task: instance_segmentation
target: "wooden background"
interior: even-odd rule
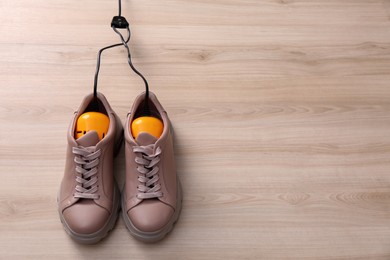
[[[135,65],[147,76],[151,87],[167,110],[175,127],[176,139],[176,158],[185,196],[181,217],[172,233],[161,242],[152,246],[133,240],[120,217],[115,228],[104,241],[94,246],[85,246],[74,243],[64,232],[57,213],[56,196],[63,173],[66,144],[66,131],[74,110],[78,107],[83,97],[91,92],[98,48],[118,42],[118,37],[110,28],[111,17],[117,14],[117,2],[113,0],[33,0],[0,0],[0,259],[362,259],[390,259],[390,1],[386,0],[185,0],[124,0],[122,13],[130,21],[133,34],[131,45]],[[124,49],[120,48],[103,54],[99,87],[123,121],[135,98],[143,89],[142,81],[129,70]],[[123,149],[115,167],[119,182],[123,184],[124,156]]]

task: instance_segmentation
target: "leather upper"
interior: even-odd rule
[[[154,145],[155,151],[158,147],[161,149],[160,160],[157,165],[159,168],[158,174],[159,178],[159,182],[161,186],[162,196],[158,198],[148,199],[141,199],[137,198],[139,181],[138,178],[137,164],[135,161],[137,154],[133,152],[133,147],[138,146],[131,133],[130,126],[135,114],[145,97],[145,92],[137,97],[132,108],[127,117],[124,131],[125,135],[126,172],[125,187],[123,192],[126,208],[124,210],[128,213],[128,217],[136,228],[145,232],[150,232],[158,230],[167,224],[176,209],[177,197],[177,189],[176,170],[174,158],[173,143],[170,123],[167,114],[153,93],[149,92],[150,103],[155,107],[163,122],[164,128],[161,136]]]
[[[74,196],[77,183],[75,178],[80,174],[76,172],[76,164],[74,160],[75,156],[72,152],[73,147],[79,147],[78,141],[74,137],[75,126],[77,118],[83,113],[93,98],[93,94],[86,96],[78,109],[75,113],[67,132],[68,145],[66,155],[65,171],[61,185],[58,199],[59,203],[59,209],[66,223],[74,232],[82,234],[88,234],[98,231],[106,222],[109,216],[112,214],[114,190],[114,175],[113,171],[114,147],[115,142],[120,138],[122,128],[121,123],[104,96],[99,92],[97,96],[104,108],[110,120],[109,129],[106,136],[94,146],[89,147],[95,152],[100,149],[101,153],[99,161],[97,176],[98,180],[98,189],[96,193],[100,196],[96,199],[77,198]]]

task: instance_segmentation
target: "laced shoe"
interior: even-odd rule
[[[103,94],[97,93],[97,103],[92,94],[85,97],[81,105],[74,115],[67,134],[68,143],[65,170],[58,196],[58,208],[61,221],[67,233],[75,240],[80,243],[93,244],[104,238],[107,234],[114,226],[118,215],[120,195],[119,190],[114,179],[113,165],[114,153],[119,151],[121,145],[123,140],[123,128],[118,117],[111,108]],[[78,139],[74,138],[77,119],[85,112],[90,111],[99,112],[105,114],[109,119],[109,127],[106,135],[101,141],[96,131],[90,131]]]
[[[162,120],[163,124],[163,130],[162,134],[158,139],[146,132],[141,132],[135,140],[131,132],[131,124],[135,118],[137,118],[142,111],[145,93],[142,94],[137,97],[131,110],[127,117],[125,128],[125,147],[126,169],[125,187],[122,193],[122,212],[125,223],[131,234],[138,239],[147,242],[155,242],[161,239],[172,230],[174,224],[177,220],[180,213],[182,201],[182,193],[175,166],[171,125],[166,112],[154,94],[149,91],[149,108],[152,115]]]

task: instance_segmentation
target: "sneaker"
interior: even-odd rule
[[[114,178],[113,166],[114,154],[119,152],[123,139],[123,128],[120,120],[111,108],[103,94],[98,93],[96,100],[92,94],[85,97],[81,105],[74,115],[67,134],[68,143],[65,170],[58,197],[58,211],[65,230],[71,237],[78,242],[88,244],[93,244],[104,238],[107,234],[114,226],[118,215],[119,207],[120,193]],[[94,130],[86,131],[75,131],[79,123],[78,119],[85,113],[91,112],[101,115],[107,119],[107,132],[102,134]]]
[[[162,239],[165,235],[171,231],[180,214],[182,199],[181,187],[176,172],[174,157],[171,122],[169,120],[166,112],[153,93],[149,92],[149,109],[152,115],[160,119],[163,124],[163,130],[161,136],[158,138],[146,132],[142,132],[135,138],[132,136],[131,125],[134,120],[139,117],[142,112],[145,92],[137,97],[131,110],[127,117],[125,128],[125,148],[126,170],[125,187],[122,193],[122,212],[125,223],[131,234],[136,238],[145,242],[155,242]]]

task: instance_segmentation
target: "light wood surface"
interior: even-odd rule
[[[184,202],[181,217],[172,233],[161,243],[150,245],[132,239],[120,217],[115,228],[104,241],[94,246],[85,246],[74,243],[64,232],[57,213],[56,196],[63,173],[66,144],[66,131],[72,115],[84,96],[92,91],[97,49],[119,41],[109,25],[112,17],[117,14],[117,2],[113,0],[55,0],[14,1],[2,0],[0,4],[0,177],[0,259],[361,259],[390,259],[390,0],[336,0],[219,0],[215,1],[193,0],[123,0],[123,14],[130,21],[133,34],[131,45],[135,65],[147,76],[151,87],[167,110],[174,125],[176,137],[176,160],[184,191]],[[136,95],[144,90],[142,83],[128,68],[124,49],[115,49],[103,54],[99,87],[123,121]],[[124,157],[123,150],[115,164],[118,181],[123,184]]]

